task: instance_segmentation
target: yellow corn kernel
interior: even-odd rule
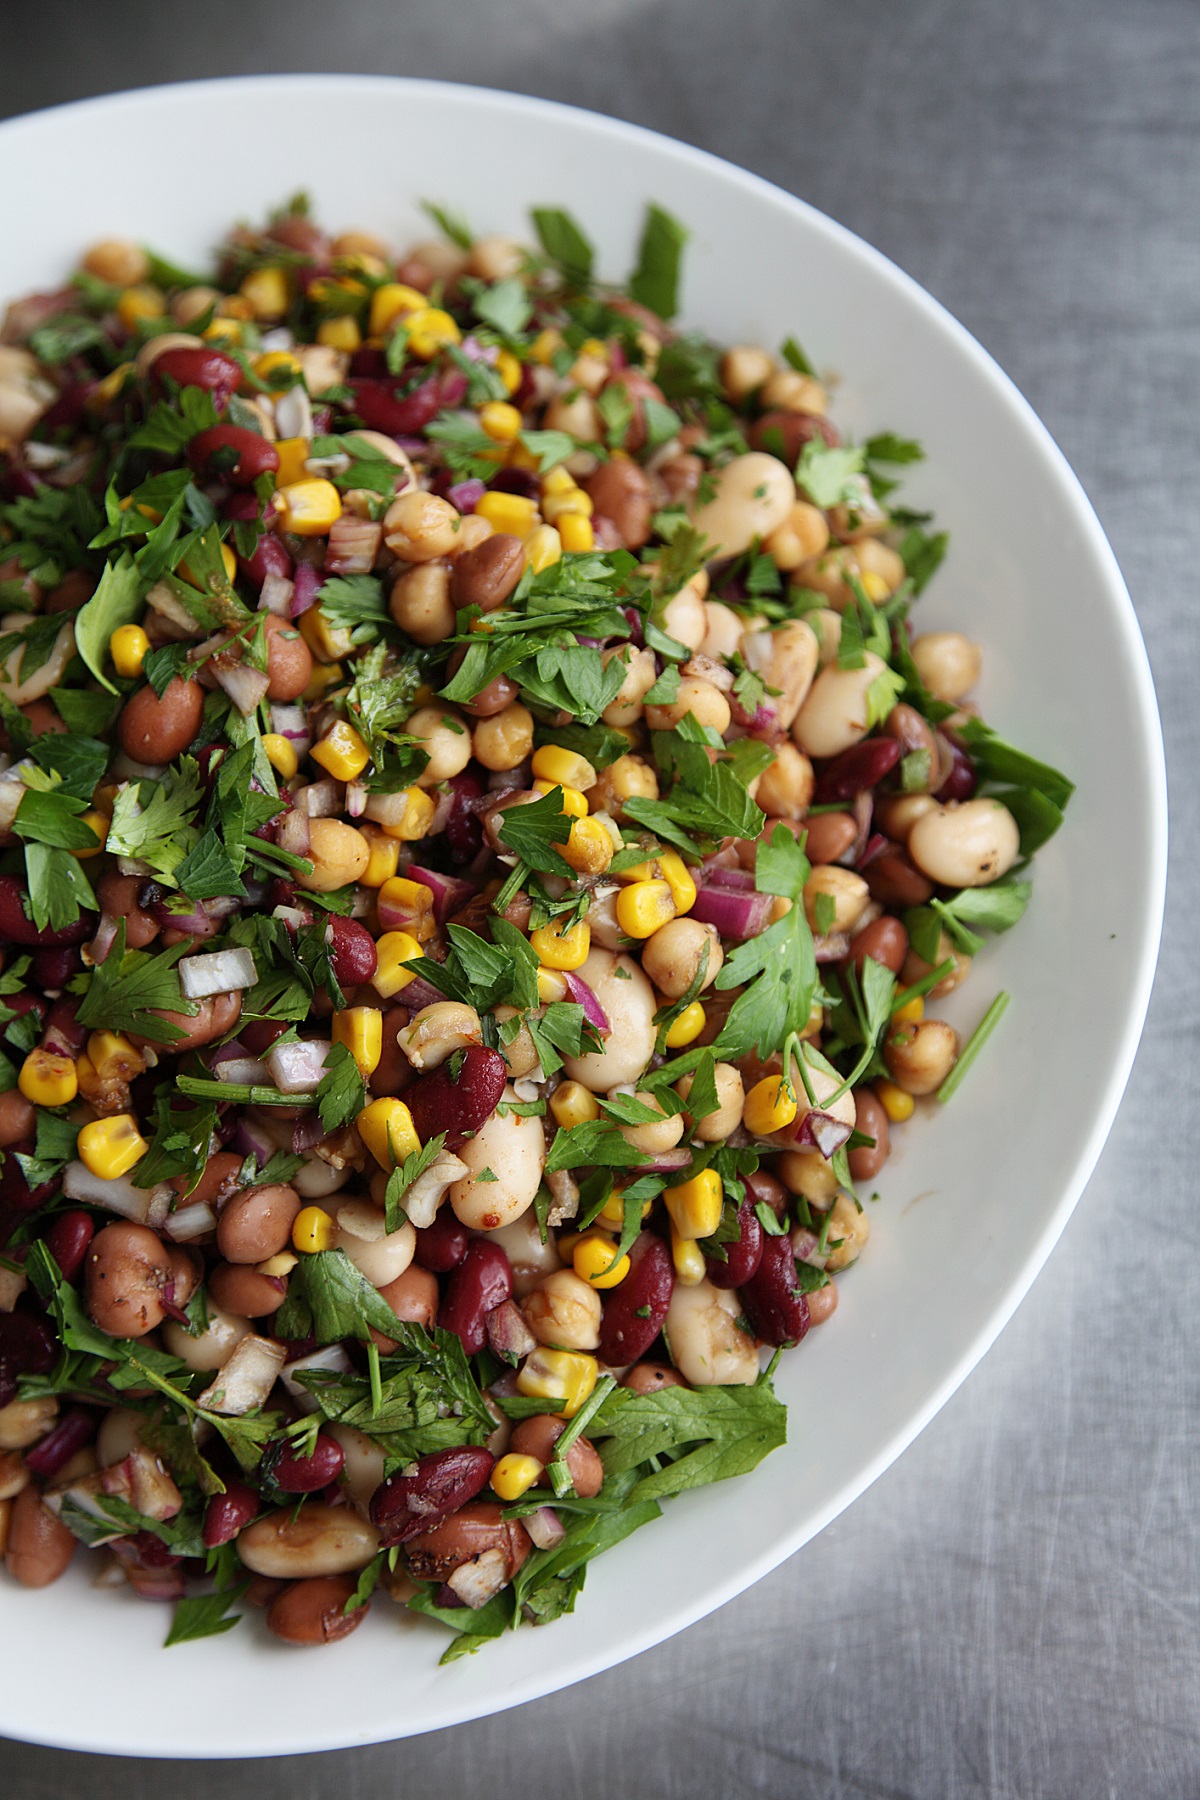
[[[523,422],[521,413],[516,407],[506,402],[495,401],[484,404],[479,411],[479,423],[484,432],[495,441],[502,443],[510,443],[515,440],[522,428]]]
[[[349,315],[342,315],[321,322],[317,328],[316,341],[325,346],[348,353],[354,353],[362,344],[362,334],[357,321]]]
[[[367,294],[367,287],[362,281],[353,277],[329,278],[323,277],[311,282],[306,296],[320,307],[332,302],[340,306],[348,296],[356,298]]]
[[[217,302],[215,310],[217,315],[248,322],[253,316],[253,309],[248,299],[241,294],[222,295]]]
[[[683,1287],[698,1286],[706,1277],[707,1267],[703,1254],[695,1240],[681,1235],[672,1223],[670,1230],[672,1256],[676,1278]]]
[[[656,858],[661,875],[670,889],[677,916],[686,914],[694,906],[697,896],[697,887],[690,870],[677,851],[668,849],[660,852]]]
[[[588,1398],[595,1387],[599,1372],[596,1358],[584,1353],[539,1348],[529,1355],[516,1377],[516,1388],[522,1395],[548,1399],[561,1399],[565,1402],[560,1417],[571,1419]]]
[[[279,466],[275,476],[277,488],[285,488],[304,481],[306,477],[306,461],[310,453],[310,440],[302,437],[277,440],[274,446],[279,459]]]
[[[535,751],[532,760],[533,775],[547,782],[582,791],[594,786],[598,778],[596,770],[588,760],[576,752],[554,745],[543,745]]]
[[[148,1147],[138,1130],[136,1121],[130,1113],[96,1120],[83,1126],[77,1138],[77,1155],[91,1173],[102,1179],[116,1179],[125,1174],[141,1159]]]
[[[368,327],[371,336],[380,337],[386,334],[392,325],[405,315],[425,311],[428,306],[428,296],[415,289],[404,284],[392,282],[383,284],[375,289],[371,297]]]
[[[586,875],[601,875],[612,861],[615,851],[613,839],[600,820],[587,817],[576,817],[572,823],[566,843],[553,846],[576,873]]]
[[[340,663],[323,664],[319,662],[314,665],[313,674],[301,697],[306,702],[320,700],[331,687],[335,687],[342,681],[343,673]]]
[[[676,909],[669,885],[664,879],[638,881],[621,889],[617,897],[615,909],[619,926],[627,936],[639,939],[646,939],[676,916]]]
[[[286,1277],[297,1265],[298,1259],[290,1250],[284,1250],[254,1266],[257,1273],[277,1278]]]
[[[885,1080],[878,1080],[874,1085],[874,1091],[882,1106],[889,1120],[893,1123],[903,1122],[911,1118],[915,1109],[915,1101],[913,1096],[892,1082]]]
[[[568,991],[564,977],[560,972],[543,965],[538,968],[537,979],[539,1003],[547,1005],[566,999]]]
[[[117,301],[115,310],[119,319],[128,331],[134,331],[140,320],[161,318],[165,311],[164,297],[158,288],[150,284],[142,284],[123,290]]]
[[[332,663],[351,653],[354,647],[351,629],[344,627],[334,627],[318,604],[309,608],[301,616],[298,622],[300,633],[314,656],[319,662]]]
[[[435,812],[435,803],[426,791],[413,785],[403,792],[407,800],[407,809],[400,823],[386,825],[382,828],[390,836],[409,842],[419,841],[427,834]]]
[[[309,755],[336,779],[345,782],[355,780],[366,767],[371,758],[368,747],[357,730],[346,721],[339,720],[311,750]]]
[[[99,1079],[129,1081],[144,1072],[146,1067],[145,1059],[124,1034],[106,1030],[98,1030],[90,1034],[87,1047],[87,1055]]]
[[[781,1076],[773,1075],[760,1080],[752,1087],[746,1097],[743,1119],[746,1128],[755,1135],[762,1137],[783,1129],[792,1123],[796,1116],[797,1104],[795,1097]]]
[[[603,1223],[619,1229],[624,1225],[624,1196],[621,1190],[615,1189],[597,1215],[597,1223]],[[643,1220],[647,1218],[653,1207],[653,1200],[645,1200],[641,1207],[641,1216]]]
[[[239,345],[244,337],[243,323],[237,319],[217,317],[213,319],[202,331],[200,335],[207,342],[212,342],[218,345]]]
[[[924,1020],[924,998],[919,995],[904,1003],[892,1013],[892,1024],[897,1025],[914,1024]]]
[[[282,316],[288,310],[289,298],[287,275],[281,265],[271,265],[254,270],[244,278],[238,291],[249,304],[254,317],[261,320],[273,319]]]
[[[594,504],[590,496],[572,482],[572,486],[556,489],[543,487],[541,509],[545,518],[554,524],[560,524],[562,519],[569,516],[577,515],[590,519],[594,510]]]
[[[523,540],[527,539],[536,527],[539,516],[535,501],[525,496],[488,489],[474,507],[475,514],[486,519],[496,532],[516,536]]]
[[[552,526],[540,523],[525,540],[525,565],[537,574],[552,566],[562,558],[562,542],[559,532]]]
[[[287,737],[276,733],[267,733],[262,738],[263,748],[269,762],[286,783],[294,778],[298,770],[298,757],[295,748]]]
[[[593,527],[590,518],[571,512],[560,517],[557,522],[562,550],[567,553],[579,554],[591,551],[595,543]]]
[[[712,1235],[720,1222],[723,1204],[723,1189],[720,1176],[715,1169],[706,1168],[687,1181],[664,1190],[663,1199],[670,1217],[680,1235],[685,1238],[702,1239]]]
[[[137,508],[138,513],[147,519],[153,524],[161,523],[163,516],[161,512],[143,503],[138,503]],[[127,511],[135,505],[133,495],[128,495],[119,502],[118,509],[122,512]]]
[[[586,960],[590,950],[590,929],[585,921],[579,921],[565,930],[556,922],[530,933],[530,941],[540,964],[551,969],[569,972],[579,969]]]
[[[334,1220],[328,1212],[316,1205],[304,1207],[297,1215],[292,1228],[292,1242],[296,1250],[304,1254],[313,1254],[330,1250],[334,1247],[337,1235],[337,1228]]]
[[[400,850],[399,841],[389,838],[378,825],[371,823],[359,824],[359,830],[369,844],[370,856],[367,868],[358,879],[363,886],[378,889],[396,875]]]
[[[385,1169],[400,1165],[408,1157],[422,1148],[408,1108],[399,1098],[383,1097],[369,1103],[358,1115],[356,1123],[360,1137],[378,1164]]]
[[[513,394],[520,385],[522,377],[521,365],[517,357],[508,349],[500,349],[494,366],[508,393]]]
[[[559,464],[548,471],[540,478],[543,497],[553,496],[559,498],[571,494],[583,494],[574,477],[563,464]]]
[[[576,819],[586,818],[589,809],[586,797],[577,787],[562,787],[560,783],[554,782],[537,777],[533,784],[534,791],[543,796],[561,787],[562,798],[560,803],[562,811]]]
[[[577,1081],[569,1080],[560,1084],[550,1098],[549,1105],[554,1120],[564,1130],[583,1123],[595,1121],[600,1115],[599,1105],[592,1093]]]
[[[615,1287],[625,1280],[630,1271],[630,1258],[626,1253],[614,1260],[616,1245],[612,1239],[600,1233],[587,1233],[578,1239],[572,1252],[572,1266],[576,1275],[596,1290],[607,1290]]]
[[[406,316],[405,323],[408,333],[407,345],[413,354],[423,360],[433,359],[446,345],[456,345],[461,342],[461,331],[451,315],[442,309],[425,307]]]
[[[80,816],[80,822],[90,828],[98,841],[93,847],[73,850],[69,853],[79,860],[87,860],[100,854],[105,846],[111,823],[110,815],[95,809],[90,809]]]
[[[564,347],[565,341],[560,331],[555,328],[545,328],[536,337],[530,349],[530,356],[532,360],[544,366],[550,364],[556,352]]]
[[[521,469],[530,473],[537,473],[539,466],[539,457],[525,446],[518,437],[509,447],[505,462],[508,467]]]
[[[878,603],[886,599],[890,592],[889,585],[884,577],[874,570],[867,570],[862,572],[860,579],[864,591],[869,599],[874,603]]]
[[[491,1486],[500,1500],[510,1504],[518,1500],[537,1483],[543,1473],[544,1465],[534,1456],[509,1452],[500,1458],[493,1469],[490,1479]]]
[[[134,363],[128,362],[121,364],[101,380],[91,391],[86,402],[89,411],[101,411],[117,398],[124,387],[126,380],[134,371]]]
[[[275,505],[284,529],[300,536],[325,536],[341,515],[343,502],[337,489],[329,480],[314,478],[290,483],[275,490]]]
[[[374,1007],[357,1006],[334,1012],[332,1020],[332,1042],[345,1045],[364,1079],[368,1079],[378,1066],[382,1055],[382,1012]]]
[[[126,624],[116,628],[110,636],[109,649],[116,672],[124,678],[134,678],[141,675],[145,657],[150,648],[149,638],[140,625]]]
[[[291,351],[275,350],[258,355],[253,364],[254,372],[259,379],[281,389],[287,385],[293,385],[302,378],[302,367],[298,359]],[[283,377],[291,377],[289,384]]]
[[[391,931],[381,936],[376,945],[378,961],[376,972],[372,979],[376,991],[385,999],[390,999],[405,988],[414,977],[414,972],[403,967],[406,962],[422,957],[424,953],[421,943],[406,931]]]
[[[705,1009],[699,1000],[693,1000],[679,1015],[667,1029],[664,1040],[667,1047],[673,1049],[681,1048],[693,1042],[703,1031],[707,1022]]]
[[[58,1107],[68,1105],[76,1098],[78,1091],[78,1078],[75,1062],[69,1056],[44,1048],[35,1048],[26,1055],[18,1076],[18,1091],[32,1104],[47,1107]]]

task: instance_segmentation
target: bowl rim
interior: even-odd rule
[[[946,307],[880,250],[797,195],[711,152],[655,130],[563,102],[471,84],[429,78],[352,73],[291,73],[242,75],[156,84],[64,102],[0,121],[0,148],[65,116],[114,114],[160,106],[174,97],[292,91],[452,94],[460,105],[560,120],[568,130],[591,132],[594,140],[646,146],[790,213],[919,310],[971,361],[1013,413],[1097,564],[1127,658],[1146,779],[1146,832],[1149,851],[1145,910],[1119,1045],[1106,1081],[1092,1099],[1088,1126],[1070,1175],[1007,1288],[983,1316],[969,1344],[921,1405],[904,1417],[879,1450],[818,1509],[723,1578],[708,1581],[697,1599],[633,1630],[617,1659],[605,1649],[542,1668],[506,1686],[493,1707],[447,1705],[440,1715],[401,1735],[418,1735],[503,1711],[555,1692],[648,1651],[727,1603],[778,1567],[853,1503],[915,1439],[985,1355],[1030,1288],[1065,1227],[1097,1163],[1126,1087],[1144,1026],[1158,957],[1166,892],[1168,823],[1166,767],[1161,723],[1149,660],[1131,597],[1111,546],[1081,482],[1051,433],[1005,370]],[[260,1746],[225,1749],[198,1742],[182,1751],[183,1757],[282,1756],[349,1746],[315,1719],[291,1718],[286,1742],[280,1732]],[[65,1749],[137,1756],[181,1755],[180,1751],[104,1738],[93,1728],[36,1736],[18,1720],[0,1718],[0,1729],[17,1739]],[[395,1740],[395,1721],[386,1721],[378,1733],[354,1739],[354,1745]]]

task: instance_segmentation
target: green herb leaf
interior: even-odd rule
[[[531,214],[539,241],[545,254],[573,287],[587,287],[591,279],[594,254],[593,247],[571,215],[561,209],[535,208]]]
[[[673,318],[678,310],[679,282],[683,251],[690,234],[680,222],[659,206],[650,203],[647,208],[640,242],[637,265],[630,278],[629,291],[632,298],[666,320]]]

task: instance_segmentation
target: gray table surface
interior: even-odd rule
[[[996,1347],[913,1448],[821,1537],[755,1589],[674,1641],[588,1684],[506,1715],[397,1746],[220,1769],[91,1758],[0,1744],[0,1787],[8,1798],[200,1796],[216,1781],[229,1800],[284,1791],[295,1800],[367,1800],[434,1789],[445,1800],[487,1790],[541,1796],[756,1794],[774,1796],[1176,1796],[1200,1794],[1200,1657],[1193,1412],[1200,1380],[1200,1282],[1189,1261],[1198,1236],[1190,1174],[1200,1142],[1192,1066],[1200,967],[1186,923],[1186,882],[1197,877],[1197,803],[1184,774],[1198,754],[1197,517],[1200,126],[1200,11],[1191,0],[677,0],[456,0],[445,6],[381,0],[211,0],[186,12],[149,0],[104,6],[51,0],[20,9],[0,62],[0,115],[106,90],[201,75],[321,67],[448,77],[559,98],[657,127],[750,167],[823,208],[884,250],[958,314],[1023,388],[1081,475],[1124,566],[1154,663],[1173,774],[1173,885],[1157,989],[1128,1095],[1091,1185],[1043,1275]]]

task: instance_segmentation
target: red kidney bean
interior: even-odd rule
[[[821,805],[851,800],[858,792],[876,786],[899,762],[904,752],[902,744],[892,736],[865,739],[831,760],[817,778],[814,790],[814,800]]]
[[[744,1185],[749,1199],[755,1204],[766,1202],[781,1219],[786,1214],[789,1202],[788,1191],[778,1177],[761,1168],[744,1177]]]
[[[474,1498],[487,1485],[496,1459],[484,1448],[465,1446],[430,1453],[418,1459],[413,1473],[390,1475],[375,1491],[370,1504],[370,1518],[381,1531],[385,1545],[403,1543],[433,1528]]]
[[[95,1412],[75,1406],[66,1412],[48,1434],[27,1452],[23,1460],[26,1468],[40,1480],[50,1480],[75,1453],[91,1441],[96,1431],[97,1419]]]
[[[72,924],[57,930],[48,928],[39,931],[22,906],[22,886],[14,876],[0,876],[0,939],[25,947],[50,948],[78,944],[93,934],[95,927],[95,913],[84,913]]]
[[[81,1269],[96,1228],[91,1216],[83,1209],[70,1209],[57,1215],[46,1232],[44,1241],[65,1279],[73,1284]]]
[[[250,488],[263,475],[277,473],[279,466],[279,457],[274,445],[258,433],[243,427],[221,424],[198,433],[187,446],[187,459],[192,468],[203,476],[214,477],[238,487]]]
[[[340,1444],[331,1436],[320,1432],[315,1440],[312,1455],[306,1457],[290,1446],[285,1446],[270,1471],[275,1483],[283,1492],[297,1494],[318,1492],[337,1479],[344,1465],[344,1453]]]
[[[805,1336],[810,1324],[807,1299],[799,1287],[795,1261],[789,1235],[764,1236],[763,1253],[757,1272],[740,1292],[746,1314],[756,1334],[768,1344],[776,1347],[798,1343]]]
[[[890,1151],[888,1118],[882,1104],[870,1089],[864,1088],[855,1092],[856,1116],[856,1131],[875,1140],[873,1145],[859,1147],[849,1152],[848,1161],[851,1175],[857,1181],[870,1181],[876,1176],[886,1161]]]
[[[926,904],[934,892],[933,884],[914,866],[906,850],[899,845],[890,845],[865,868],[863,874],[873,899],[888,907],[909,908]]]
[[[0,1406],[7,1405],[15,1396],[18,1377],[24,1374],[46,1374],[53,1368],[57,1360],[58,1346],[51,1330],[42,1320],[25,1310],[0,1314]]]
[[[270,531],[260,537],[252,555],[248,558],[240,559],[241,572],[260,590],[268,575],[273,574],[285,579],[291,579],[294,565],[288,550],[280,538]]]
[[[73,1057],[82,1050],[87,1038],[87,1028],[80,1025],[76,1017],[79,1003],[75,998],[61,998],[52,1004],[46,1017],[42,1038],[42,1047]]]
[[[273,1599],[266,1613],[266,1624],[271,1633],[286,1643],[303,1646],[332,1643],[345,1638],[358,1628],[370,1609],[369,1601],[347,1611],[347,1605],[355,1593],[356,1580],[348,1575],[307,1578],[289,1585]]]
[[[470,1240],[466,1229],[446,1205],[439,1213],[431,1226],[416,1230],[415,1262],[426,1270],[436,1273],[446,1273],[458,1267],[466,1256]]]
[[[39,986],[48,990],[62,989],[82,967],[78,948],[67,946],[37,950],[32,961],[32,976]]]
[[[194,386],[208,391],[218,412],[223,411],[241,384],[242,374],[240,366],[230,358],[215,350],[182,347],[164,351],[152,364],[152,376],[157,385],[162,386],[165,378],[169,377],[181,387]]]
[[[738,1209],[737,1220],[741,1233],[740,1240],[723,1244],[727,1260],[723,1262],[705,1252],[708,1279],[716,1287],[722,1289],[738,1289],[751,1279],[758,1269],[763,1253],[764,1231],[754,1209],[754,1204],[748,1196]]]
[[[282,1023],[265,1019],[249,1021],[239,1029],[239,1040],[253,1057],[261,1057],[288,1028]]]
[[[502,1097],[507,1077],[507,1067],[500,1053],[489,1048],[472,1046],[465,1050],[457,1079],[453,1078],[447,1063],[417,1080],[406,1093],[406,1101],[422,1143],[442,1132],[447,1133],[446,1148],[453,1151],[461,1147],[468,1134],[478,1130],[493,1114]]]
[[[234,522],[247,522],[259,520],[261,508],[257,495],[251,491],[232,492],[226,499],[222,509],[224,517]]]
[[[348,385],[354,390],[353,410],[367,427],[395,436],[404,436],[422,432],[435,418],[443,403],[439,380],[435,374],[406,395],[401,393],[395,380],[387,381],[367,378],[352,379]]]
[[[337,982],[345,989],[370,981],[376,972],[378,964],[376,945],[369,931],[361,923],[339,915],[331,915],[326,931],[326,943],[328,947],[330,963]]]
[[[971,757],[956,744],[951,743],[952,762],[949,772],[936,790],[937,798],[941,801],[963,801],[971,798],[975,793],[978,783],[977,771]]]
[[[899,919],[886,915],[871,922],[851,939],[849,959],[859,971],[868,957],[885,967],[898,976],[907,955],[909,942],[907,930]]]
[[[248,1484],[237,1478],[226,1478],[224,1493],[211,1496],[206,1505],[201,1534],[204,1545],[211,1549],[232,1541],[247,1524],[256,1517],[262,1507],[259,1497]]]
[[[780,457],[790,465],[794,464],[805,444],[819,437],[829,446],[836,447],[840,441],[839,434],[831,422],[822,416],[791,411],[773,410],[765,413],[750,427],[749,440],[752,447]]]
[[[454,861],[459,864],[470,862],[480,851],[483,841],[482,821],[469,803],[481,798],[485,791],[483,784],[477,775],[468,770],[450,779],[452,801],[444,832]]]
[[[452,1270],[437,1316],[437,1325],[459,1337],[469,1355],[477,1353],[487,1341],[486,1320],[488,1312],[510,1299],[513,1291],[511,1266],[507,1254],[497,1245],[478,1237],[470,1241],[464,1259]]]
[[[643,1356],[660,1332],[669,1307],[674,1285],[674,1272],[669,1252],[662,1240],[643,1231],[630,1250],[631,1271],[620,1285],[604,1294],[599,1337],[599,1356],[605,1363],[618,1366],[636,1361]]]

